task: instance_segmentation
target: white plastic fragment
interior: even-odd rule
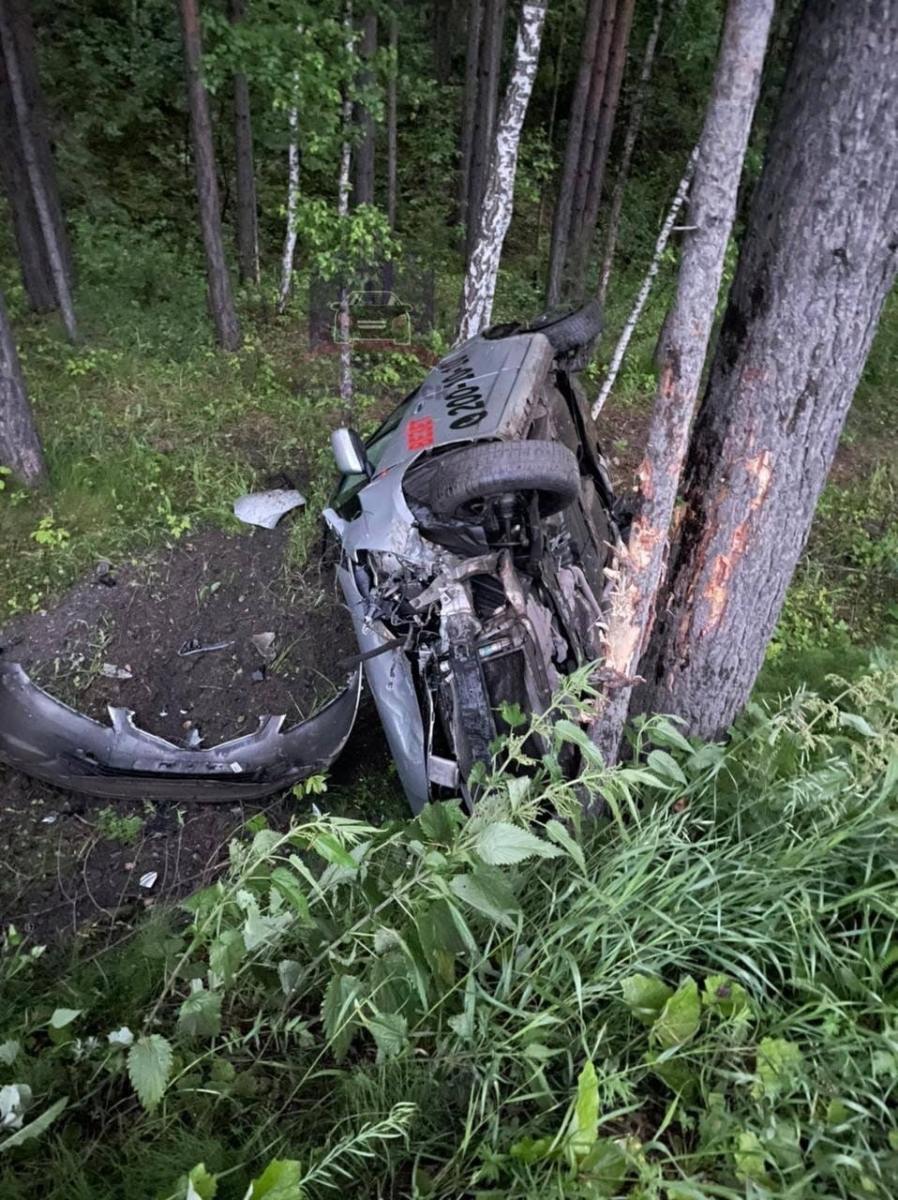
[[[146,889],[152,889],[158,878],[158,872],[154,871],[150,871],[141,876],[139,882],[140,887]]]
[[[126,667],[124,668],[108,663],[103,663],[99,672],[101,676],[112,679],[129,680],[133,678],[133,674],[131,670]]]
[[[269,529],[273,529],[284,515],[293,509],[305,504],[305,498],[295,489],[276,489],[269,491],[249,494],[242,496],[235,501],[233,508],[235,516],[244,523]]]
[[[251,638],[252,643],[262,658],[266,661],[271,661],[275,656],[274,645],[275,637],[275,633],[270,631],[253,635]]]
[[[47,824],[51,824],[55,823],[58,819],[58,814],[54,813],[50,813],[41,819],[41,823]]]
[[[117,1030],[111,1031],[108,1035],[108,1042],[112,1045],[121,1046],[126,1048],[131,1046],[134,1040],[133,1032],[127,1027],[123,1026]]]

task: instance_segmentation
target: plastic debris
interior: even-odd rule
[[[41,819],[41,823],[47,824],[51,824],[55,823],[58,819],[58,814],[52,813],[45,816]]]
[[[276,489],[269,491],[249,494],[242,496],[235,501],[233,508],[235,516],[244,523],[273,530],[281,518],[289,511],[305,504],[305,498],[295,489]]]
[[[269,631],[253,635],[251,639],[254,646],[262,658],[266,661],[270,661],[277,655],[274,649],[275,633]]]
[[[103,663],[100,669],[99,674],[104,677],[112,679],[125,680],[129,680],[133,678],[133,674],[129,667],[119,667],[113,664],[107,663]]]
[[[203,739],[200,735],[198,728],[194,726],[191,728],[185,743],[187,749],[197,749],[201,744]]]
[[[183,642],[177,653],[181,657],[185,657],[196,654],[212,652],[226,649],[233,645],[233,641],[228,641],[211,644],[205,644],[196,638],[191,638]]]
[[[141,876],[139,882],[140,887],[146,889],[152,889],[158,878],[158,872],[154,871],[150,871]]]

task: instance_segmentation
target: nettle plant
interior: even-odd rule
[[[898,896],[895,842],[898,783],[898,665],[883,653],[866,676],[827,699],[801,691],[770,713],[752,706],[726,746],[694,744],[663,718],[646,719],[633,735],[633,761],[608,772],[586,738],[584,722],[595,700],[584,674],[569,681],[553,725],[541,723],[551,750],[535,761],[531,727],[513,710],[470,819],[455,802],[429,806],[416,819],[380,826],[323,815],[281,832],[259,826],[231,844],[228,871],[151,931],[145,951],[163,964],[161,984],[114,1028],[110,1010],[30,1008],[0,1049],[19,1153],[28,1126],[51,1139],[73,1112],[141,1105],[141,1146],[205,1124],[216,1130],[219,1158],[159,1187],[166,1198],[318,1196],[335,1187],[388,1195],[388,1179],[405,1195],[454,1198],[630,1196],[642,1200],[709,1200],[713,1197],[888,1197],[898,1166],[894,1104],[898,1065]],[[563,779],[558,759],[572,742],[582,747],[588,763],[576,786]],[[607,815],[586,821],[582,801],[601,796]]]

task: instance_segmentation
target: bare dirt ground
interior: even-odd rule
[[[253,730],[263,715],[286,713],[288,726],[312,714],[347,678],[346,658],[356,652],[350,621],[338,593],[331,559],[316,552],[300,576],[285,570],[287,531],[280,528],[235,534],[209,529],[127,568],[101,564],[94,576],[70,589],[56,607],[17,618],[0,633],[4,660],[20,662],[40,687],[98,720],[106,720],[108,704],[131,708],[140,727],[177,743],[200,737],[206,746]],[[264,808],[272,826],[284,825],[299,808],[290,794],[266,806],[125,803],[66,793],[0,767],[0,919],[41,940],[70,936],[109,940],[143,907],[182,896],[212,878],[226,855],[227,841],[252,813]],[[358,779],[360,768],[385,770],[387,759],[374,715],[368,706],[335,774],[336,782]],[[275,634],[269,654],[261,654],[253,636]],[[141,887],[140,878],[156,871],[153,887]],[[189,650],[223,643],[223,649],[190,654]],[[112,667],[131,678],[109,678]]]

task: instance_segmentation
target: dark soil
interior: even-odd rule
[[[288,725],[308,716],[340,686],[349,672],[343,660],[357,652],[350,621],[338,593],[332,562],[316,553],[301,574],[286,569],[287,530],[229,533],[209,529],[135,565],[103,565],[92,578],[73,587],[55,608],[17,618],[0,633],[4,659],[21,662],[37,684],[101,722],[109,704],[132,708],[142,729],[185,744],[195,730],[206,746],[255,729],[261,716],[285,713]],[[133,916],[146,906],[180,898],[213,878],[227,857],[227,842],[253,813],[264,809],[271,826],[282,826],[305,809],[290,794],[256,806],[110,802],[63,792],[0,766],[0,920],[41,941],[70,936],[107,941],[128,930]],[[383,786],[374,801],[367,800],[365,773],[384,772],[389,758],[370,702],[364,704],[355,734],[332,774],[332,788],[345,790],[371,820],[384,815],[364,807],[383,807]],[[268,661],[251,639],[262,632],[276,635]],[[184,656],[179,649],[230,642],[226,649]],[[130,680],[107,678],[101,672],[104,664],[131,672]],[[329,809],[341,800],[331,792],[318,802]],[[153,887],[140,887],[141,876],[156,871]]]

